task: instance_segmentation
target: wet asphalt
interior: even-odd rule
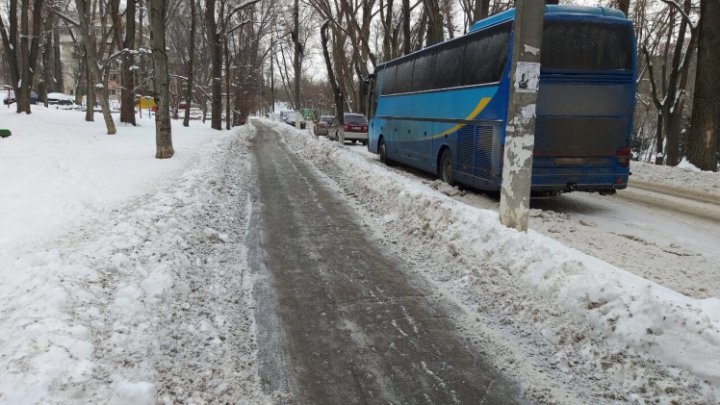
[[[264,388],[280,404],[516,404],[516,390],[476,349],[460,336],[446,313],[453,307],[433,302],[427,289],[405,276],[402,261],[385,253],[380,245],[367,236],[369,232],[356,222],[352,207],[327,186],[302,158],[289,151],[275,131],[255,120],[257,131],[253,144],[257,178],[251,222],[249,259],[256,278],[254,290],[261,376]]]

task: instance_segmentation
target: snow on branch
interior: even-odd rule
[[[682,14],[682,16],[687,22],[690,26],[693,31],[696,30],[697,26],[698,26],[698,22],[692,20],[688,14],[680,4],[675,0],[660,0],[663,2],[674,8]]]

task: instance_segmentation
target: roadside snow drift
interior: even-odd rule
[[[248,199],[241,186],[249,181],[246,153],[250,131],[217,132],[195,122],[187,129],[173,122],[173,140],[176,156],[169,160],[155,160],[154,121],[141,120],[142,127],[120,127],[117,135],[107,136],[102,122],[86,123],[79,112],[34,108],[32,117],[0,110],[0,127],[12,129],[12,137],[0,140],[0,331],[0,404],[73,403],[146,404],[161,403],[266,402],[255,378],[252,306],[243,254],[244,220]]]
[[[564,335],[560,328],[573,326],[554,324],[546,312],[554,313],[560,308],[586,330],[584,334],[574,336],[576,342],[591,340],[586,350],[623,351],[658,361],[676,370],[674,376],[686,370],[708,385],[702,391],[715,401],[720,400],[720,299],[693,299],[577,251],[533,231],[520,233],[501,226],[496,212],[479,209],[465,205],[418,181],[409,180],[363,158],[334,142],[281,126],[276,127],[287,135],[289,145],[323,170],[334,169],[332,177],[359,199],[361,205],[381,221],[403,230],[410,237],[417,237],[448,252],[452,260],[457,260],[457,274],[442,276],[448,286],[482,294],[496,294],[508,307],[516,307],[518,316],[527,317],[548,341],[559,347],[574,338]],[[554,303],[555,308],[533,307],[537,296]],[[586,353],[600,364],[602,353]],[[516,297],[510,286],[520,286]],[[447,185],[434,183],[435,188],[444,189]]]

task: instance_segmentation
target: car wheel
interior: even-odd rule
[[[353,143],[351,144],[356,144],[356,140],[353,139],[351,142]]]
[[[453,167],[450,150],[446,148],[441,155],[439,171],[440,177],[442,181],[450,185],[454,187],[455,183],[453,176]]]
[[[362,145],[367,146],[368,143],[365,139],[363,142],[362,140]]]

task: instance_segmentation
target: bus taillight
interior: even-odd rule
[[[630,162],[631,156],[631,148],[630,146],[626,146],[617,150],[616,155],[616,157],[620,166],[624,167],[628,167]]]

